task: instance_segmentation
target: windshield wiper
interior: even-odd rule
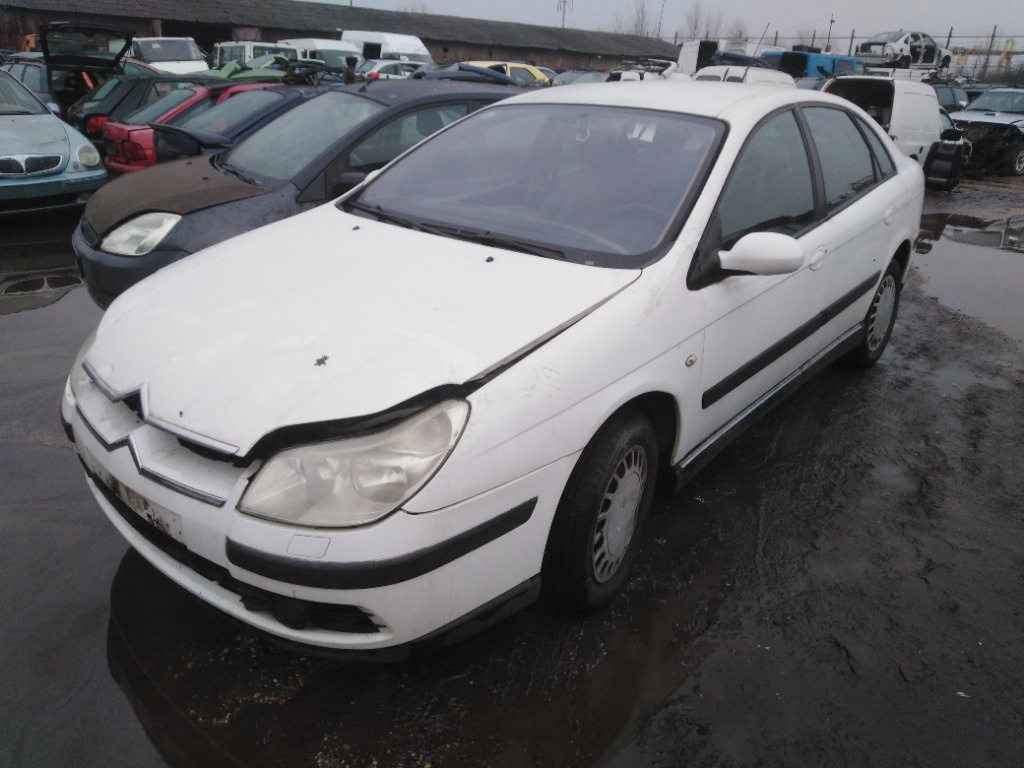
[[[258,181],[244,173],[242,170],[226,161],[219,159],[216,162],[216,167],[233,176],[249,184],[258,185]]]
[[[44,113],[34,113],[30,110],[26,109],[16,109],[14,110],[6,110],[0,111],[0,115],[21,115],[40,114]]]
[[[423,227],[407,219],[392,214],[383,210],[380,205],[371,205],[355,200],[351,200],[344,203],[346,207],[370,214],[380,221],[393,224],[415,230],[423,230]]]
[[[430,233],[485,245],[507,249],[547,258],[567,259],[565,252],[558,249],[489,232],[442,225],[423,224],[420,229]]]

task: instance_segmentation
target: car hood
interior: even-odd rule
[[[636,279],[640,270],[615,270],[579,265],[444,238],[349,215],[329,204],[224,242],[161,270],[117,298],[104,317],[86,361],[111,394],[118,397],[140,391],[149,419],[226,451],[245,455],[261,437],[283,427],[376,415],[443,385],[459,385],[477,380],[521,356],[599,306]]]
[[[165,163],[134,173],[123,175],[113,180],[92,196],[87,204],[84,215],[97,234],[102,237],[119,224],[145,212],[161,211],[185,215],[198,210],[267,193],[269,189],[245,182],[220,171],[212,166],[213,156],[197,156],[169,163]]]
[[[63,122],[50,114],[30,115],[0,116],[0,150],[6,155],[60,154],[65,157],[68,155],[70,144]]]
[[[950,113],[950,118],[956,123],[966,123],[990,125],[1012,125],[1024,123],[1024,115],[1016,112],[1002,112],[975,110],[962,110]]]

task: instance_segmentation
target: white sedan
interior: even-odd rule
[[[652,497],[686,481],[751,421],[816,371],[839,357],[870,366],[889,341],[920,220],[924,185],[919,165],[897,153],[878,125],[850,102],[813,91],[714,82],[656,81],[537,90],[485,108],[443,130],[337,201],[216,245],[158,272],[116,299],[80,352],[63,395],[62,412],[97,501],[118,531],[161,572],[220,610],[286,641],[352,652],[405,653],[417,643],[449,641],[509,614],[542,594],[572,609],[595,610],[616,596],[636,557]]]

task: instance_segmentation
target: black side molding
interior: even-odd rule
[[[226,555],[231,563],[250,572],[285,583],[325,589],[365,589],[392,585],[407,581],[435,570],[499,538],[526,523],[530,518],[536,506],[536,497],[499,515],[495,518],[439,544],[391,559],[359,563],[328,563],[269,554],[228,539],[226,543]]]
[[[704,392],[702,396],[702,407],[706,409],[720,400],[742,384],[807,339],[876,286],[881,276],[881,272],[877,272],[817,314],[809,320]]]

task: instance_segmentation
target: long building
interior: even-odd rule
[[[137,36],[192,36],[207,51],[217,42],[242,39],[270,41],[300,37],[339,37],[342,30],[368,30],[409,34],[421,38],[436,61],[485,59],[506,60],[525,60],[556,69],[608,69],[618,64],[622,58],[647,57],[676,59],[678,47],[657,38],[515,23],[486,21],[436,14],[389,11],[295,0],[148,0],[5,0],[0,7],[0,48],[19,49],[24,36],[36,32],[42,24],[60,20],[117,26],[132,29]]]

